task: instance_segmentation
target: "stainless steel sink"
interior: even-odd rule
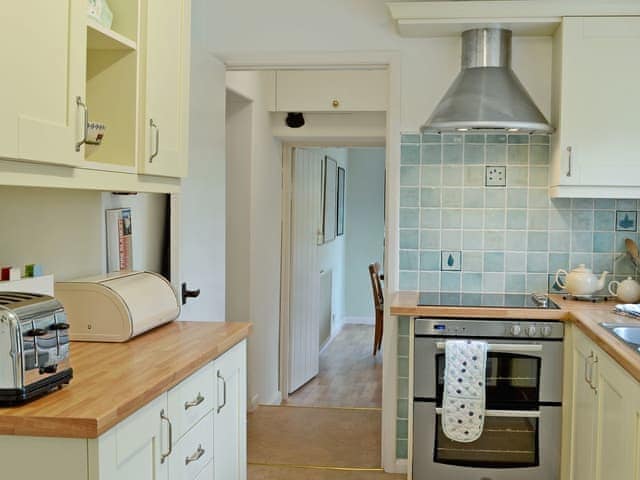
[[[626,325],[628,324],[608,323],[601,323],[600,325],[611,332],[611,333],[630,346],[637,350],[640,346],[640,325],[636,324]]]

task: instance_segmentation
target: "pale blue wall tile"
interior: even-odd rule
[[[441,233],[440,230],[422,230],[420,236],[420,249],[440,249],[441,246],[440,241],[440,237]]]
[[[398,418],[403,419],[407,419],[408,417],[408,400],[406,399],[398,399],[397,404],[397,414]]]
[[[615,211],[601,210],[597,210],[594,215],[595,217],[595,223],[594,228],[598,231],[611,231],[615,229]]]
[[[571,250],[574,252],[592,252],[593,248],[593,236],[591,232],[572,232]]]
[[[420,138],[421,138],[419,134],[402,134],[401,137],[401,143],[405,144],[408,143],[415,144],[419,144],[420,142]]]
[[[422,272],[420,275],[420,291],[431,291],[435,292],[439,291],[440,287],[440,272],[433,271],[435,272]]]
[[[420,203],[422,207],[439,207],[441,204],[441,190],[438,188],[421,188],[421,198]]]
[[[570,209],[571,207],[571,199],[567,198],[554,198],[550,200],[552,204],[555,209]]]
[[[529,185],[533,187],[546,187],[548,184],[548,167],[534,167],[530,167],[529,180]]]
[[[482,290],[485,292],[491,292],[500,293],[504,292],[505,288],[505,273],[484,273],[482,281]]]
[[[548,165],[550,156],[549,151],[549,145],[530,145],[530,154],[529,159],[531,165]]]
[[[482,252],[465,251],[463,254],[463,271],[468,272],[482,272],[483,268],[484,259],[484,255]]]
[[[571,268],[569,264],[570,260],[570,255],[567,253],[549,253],[549,272],[554,273],[559,269],[570,270]]]
[[[418,230],[406,230],[402,229],[404,230],[400,230],[400,249],[418,249],[419,241],[419,235]]]
[[[463,163],[463,146],[460,144],[443,144],[442,156],[444,164],[459,164]]]
[[[396,423],[396,431],[398,438],[407,438],[408,434],[408,421],[406,420],[398,419]]]
[[[549,145],[550,141],[549,135],[531,135],[530,140],[531,144],[545,144]]]
[[[399,257],[399,262],[400,270],[415,271],[419,271],[419,258],[418,251],[400,250]]]
[[[422,142],[425,143],[441,143],[441,135],[437,134],[430,133],[426,133],[422,135]]]
[[[548,279],[547,274],[541,274],[533,273],[532,275],[530,272],[527,276],[527,292],[546,292],[548,287]]]
[[[396,457],[399,459],[407,459],[408,457],[408,440],[406,439],[402,439],[398,438],[396,441]]]
[[[510,134],[508,137],[508,143],[511,144],[528,144],[529,142],[529,135],[527,134]]]
[[[462,230],[442,230],[442,236],[441,245],[442,249],[453,250],[460,250],[462,247]]]
[[[405,272],[401,271],[399,274],[399,286],[400,290],[413,291],[418,290],[418,272]]]
[[[420,170],[418,166],[401,166],[400,171],[400,186],[415,186],[419,185],[420,177]]]
[[[463,191],[463,195],[464,199],[463,201],[464,207],[469,208],[483,208],[485,205],[485,188],[465,188]]]
[[[442,291],[446,291],[453,292],[460,291],[461,285],[461,276],[460,272],[442,272],[441,274],[440,287]]]
[[[608,253],[598,253],[593,255],[593,268],[595,272],[601,272],[606,271],[610,272],[614,271],[614,254]]]
[[[482,230],[465,230],[463,233],[463,250],[483,250],[483,234]]]
[[[506,292],[511,293],[525,293],[526,289],[526,276],[523,274],[506,274],[505,279],[505,288]]]
[[[528,190],[525,188],[509,188],[507,191],[507,208],[526,208],[528,204]]]
[[[507,164],[507,149],[506,145],[492,144],[486,146],[486,163],[489,165],[496,165],[498,166]]]
[[[417,145],[406,144],[401,146],[401,164],[408,165],[416,165],[420,163],[420,147]]]
[[[549,233],[549,245],[551,251],[563,252],[567,252],[570,250],[571,238],[571,233],[568,231],[553,231]]]
[[[421,186],[425,187],[428,186],[438,187],[442,185],[442,166],[425,166],[427,165],[421,167]]]
[[[571,210],[551,210],[549,214],[549,228],[552,230],[568,230],[571,225]]]
[[[405,316],[401,316],[403,317],[398,317],[398,335],[408,337],[410,333],[410,318]],[[411,340],[408,338],[406,338],[398,341],[408,342]],[[409,398],[405,396],[404,398]]]
[[[420,256],[420,271],[440,271],[440,261],[441,257],[440,254],[440,250],[436,251],[421,251]]]
[[[509,165],[527,164],[529,160],[528,157],[529,151],[528,146],[524,145],[509,145],[508,150],[507,161]]]
[[[594,214],[593,210],[577,210],[572,212],[572,221],[571,226],[572,230],[577,231],[592,231],[594,227]]]
[[[507,229],[525,229],[527,220],[527,214],[526,210],[509,209],[507,212]]]
[[[484,167],[480,166],[464,166],[464,186],[484,186],[485,176],[485,171]]]
[[[508,272],[526,272],[526,255],[522,252],[506,252],[505,255],[505,270]]]
[[[528,228],[532,230],[548,230],[549,216],[548,210],[534,210],[530,209],[528,213]]]
[[[421,149],[422,153],[422,164],[442,164],[442,148],[440,144],[423,144]]]
[[[500,252],[486,252],[484,255],[484,272],[504,272],[505,268],[505,262],[504,253]]]
[[[482,281],[482,273],[468,273],[462,272],[462,291],[469,292],[477,292],[481,291]]]
[[[410,188],[404,187],[400,189],[400,207],[418,207],[419,203],[419,188]]]
[[[587,209],[592,210],[594,207],[594,200],[592,199],[572,199],[571,206],[572,209]]]
[[[533,251],[548,252],[549,233],[545,231],[544,232],[530,231],[528,234],[528,250]]]
[[[527,253],[527,272],[532,273],[548,273],[548,253],[535,253]]]
[[[466,134],[464,137],[464,143],[479,144],[485,143],[485,135],[483,134]]]
[[[528,175],[529,171],[528,167],[512,166],[507,169],[507,186],[517,186],[526,187],[528,184]]]
[[[598,210],[615,210],[616,201],[613,199],[595,199],[595,208]]]
[[[593,253],[588,253],[572,252],[570,255],[570,264],[574,267],[583,264],[592,269],[593,257]]]
[[[547,188],[530,188],[528,192],[528,203],[531,208],[549,208],[549,193]]]
[[[419,220],[420,210],[417,208],[400,208],[399,223],[400,228],[410,228],[419,226]]]
[[[462,224],[462,209],[446,209],[442,211],[442,228],[448,229],[455,228],[460,228]]]
[[[445,143],[455,144],[459,144],[463,143],[463,135],[461,134],[443,134],[442,137],[442,142]]]
[[[464,164],[484,164],[485,160],[485,146],[482,144],[466,144],[464,147]]]
[[[420,210],[420,226],[423,228],[440,228],[441,224],[441,211],[438,209],[424,209],[424,208]]]
[[[485,189],[485,204],[486,208],[504,208],[506,200],[506,189],[501,189],[494,188],[490,189]],[[466,189],[465,194],[466,196]]]
[[[635,200],[616,200],[616,210],[636,210],[637,206],[637,201]]]
[[[484,248],[490,250],[504,250],[505,246],[505,232],[496,230],[486,230],[484,233]]]
[[[593,234],[593,251],[598,253],[613,252],[615,243],[615,234],[612,232],[597,232]]]
[[[445,186],[463,186],[463,170],[462,166],[446,166],[443,168],[442,183]]]
[[[485,229],[505,229],[506,213],[504,209],[490,209],[485,211],[485,215],[484,219],[485,225]]]
[[[486,142],[488,143],[499,144],[505,144],[507,141],[507,136],[503,134],[488,134],[486,138]]]
[[[508,251],[524,251],[525,249],[527,238],[527,232],[522,230],[508,230],[506,233],[506,244],[505,246]]]
[[[442,190],[442,206],[446,208],[457,208],[462,207],[462,188],[446,188]]]
[[[470,209],[465,209],[463,212],[463,228],[467,230],[472,229],[483,229],[483,219],[482,210]]]

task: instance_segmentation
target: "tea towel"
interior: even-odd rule
[[[485,398],[486,388],[485,384],[486,370],[487,342],[464,340],[450,340],[445,342],[445,359],[444,392],[442,411],[442,426],[444,434],[450,439],[457,442],[468,443],[475,441],[482,435],[485,415]]]

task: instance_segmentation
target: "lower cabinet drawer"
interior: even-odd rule
[[[213,454],[213,412],[210,412],[207,416],[202,419],[180,440],[176,444],[173,448],[173,452],[169,457],[169,477],[172,480],[192,480],[208,478],[207,476],[202,477],[201,473],[205,467],[209,468],[208,463],[212,464]],[[209,478],[213,478],[212,474]]]
[[[209,363],[173,388],[168,393],[168,408],[169,416],[173,425],[173,439],[175,443],[194,425],[209,412],[213,409],[214,401],[214,395],[215,377],[213,363]]]

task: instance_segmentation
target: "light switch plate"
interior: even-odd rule
[[[498,187],[502,187],[506,186],[506,166],[486,166],[485,184],[487,187],[494,186]]]

